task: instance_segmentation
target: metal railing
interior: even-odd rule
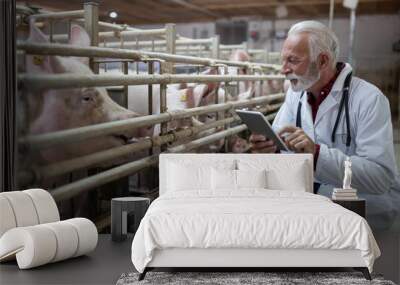
[[[153,114],[146,116],[38,135],[25,136],[19,140],[20,145],[37,151],[58,145],[71,143],[115,133],[125,130],[158,124],[162,125],[160,135],[149,138],[140,139],[137,143],[99,152],[37,168],[20,174],[21,180],[26,182],[39,181],[98,164],[108,160],[122,157],[129,153],[164,146],[170,143],[183,143],[175,147],[166,150],[170,152],[188,151],[241,132],[247,128],[243,125],[226,129],[201,138],[195,137],[203,132],[238,122],[238,118],[234,116],[219,118],[214,122],[200,126],[194,126],[179,131],[167,132],[166,125],[169,121],[215,112],[222,112],[226,114],[237,108],[267,105],[263,110],[269,114],[267,118],[271,119],[280,106],[284,96],[283,94],[268,95],[237,102],[222,103],[189,109],[177,111],[166,111],[166,88],[169,83],[195,83],[224,82],[225,92],[229,82],[276,80],[283,80],[283,76],[272,74],[263,74],[263,72],[275,73],[280,69],[280,65],[272,64],[234,61],[220,59],[220,55],[236,48],[242,48],[254,53],[262,53],[261,51],[248,49],[246,45],[219,45],[219,37],[197,40],[177,36],[174,24],[165,25],[165,28],[148,31],[98,21],[98,6],[94,3],[86,3],[83,10],[40,14],[31,16],[35,20],[49,21],[51,28],[55,20],[66,20],[83,21],[90,38],[91,47],[79,47],[63,44],[33,44],[25,42],[18,42],[18,48],[27,54],[89,57],[94,75],[59,74],[55,75],[43,75],[21,74],[18,79],[22,86],[29,86],[29,90],[100,86],[123,86],[143,84],[149,84],[149,98],[152,98],[151,86],[160,83],[160,114]],[[145,158],[124,164],[103,172],[51,190],[52,194],[57,201],[69,198],[109,182],[134,173],[148,166],[154,165],[159,161],[156,154]],[[135,62],[142,61],[151,64],[158,61],[161,65],[161,74],[133,75],[124,74],[118,75],[97,75],[100,63],[104,58]],[[248,69],[251,74],[257,69],[260,75],[172,75],[174,63],[210,67],[221,67],[226,70],[228,66]],[[185,52],[184,46],[206,46],[209,50],[203,51],[210,53],[210,57],[201,57],[178,55],[174,52]],[[125,49],[131,45],[135,47],[163,47],[165,52]],[[55,35],[50,27],[50,41],[68,39],[70,35]],[[153,36],[159,40],[143,41],[138,41],[138,37]],[[121,39],[120,43],[109,43],[104,41],[113,38]],[[99,27],[111,29],[113,31],[99,32]],[[129,36],[137,39],[133,42],[125,41]],[[101,40],[109,47],[98,47]],[[114,48],[119,44],[125,48]]]

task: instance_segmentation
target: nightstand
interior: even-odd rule
[[[356,213],[364,218],[365,218],[366,214],[366,203],[365,199],[349,200],[336,200],[332,199],[333,202],[342,206],[343,207]]]
[[[141,220],[144,216],[150,203],[150,199],[142,197],[120,197],[111,199],[111,235],[113,241],[124,241],[127,237],[128,232],[132,233],[134,234],[138,228]]]

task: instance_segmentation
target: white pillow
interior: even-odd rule
[[[183,164],[175,163],[169,163],[168,166],[169,167],[168,172],[167,185],[168,191],[182,191],[198,189],[211,189],[211,167],[205,167],[200,166]]]
[[[260,171],[244,170],[236,170],[236,174],[237,188],[267,188],[267,180],[266,171],[265,169]]]
[[[247,170],[238,170],[220,169],[212,168],[212,189],[217,191],[226,190],[238,190],[242,188],[267,188],[266,171],[264,170],[259,171]]]
[[[237,186],[236,177],[236,170],[224,169],[218,169],[213,167],[211,172],[212,174],[212,189],[215,190],[230,190],[228,191],[236,190]]]
[[[267,189],[277,190],[298,191],[306,192],[307,187],[308,183],[308,177],[305,163],[301,163],[292,165],[287,169],[266,169],[267,177]]]

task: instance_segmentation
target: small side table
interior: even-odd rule
[[[120,197],[118,198],[113,198],[111,201],[111,235],[113,241],[122,241],[126,239],[128,231],[128,229],[130,233],[135,233],[139,226],[141,220],[144,216],[149,206],[150,202],[150,198],[138,197]]]
[[[366,214],[366,203],[365,199],[349,200],[340,200],[332,199],[333,202],[340,205],[345,208],[356,213],[362,217],[365,218]]]

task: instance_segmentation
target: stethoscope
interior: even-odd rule
[[[334,127],[331,136],[331,140],[333,144],[335,141],[335,136],[343,108],[344,105],[345,111],[345,117],[347,130],[346,145],[347,149],[350,145],[351,141],[350,127],[350,123],[348,105],[349,90],[352,74],[352,72],[350,72],[345,79],[343,87],[343,94],[340,103],[338,113]],[[305,92],[304,90],[301,94],[297,110],[296,123],[296,127],[302,128],[301,117],[301,109],[302,105],[301,100]]]

